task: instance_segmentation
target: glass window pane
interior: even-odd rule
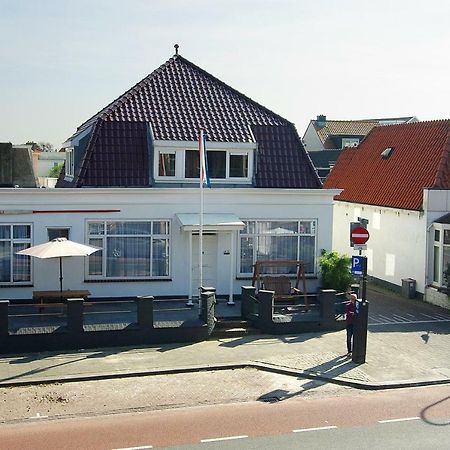
[[[441,284],[448,286],[450,283],[450,248],[448,247],[444,247],[443,250],[443,264],[442,268],[443,272],[443,283]]]
[[[11,226],[9,225],[0,225],[0,239],[10,239],[11,230]]]
[[[295,260],[297,259],[297,236],[260,236],[258,239],[257,260],[280,260],[284,259]],[[293,266],[277,266],[273,267],[268,267],[266,273],[295,273],[297,269]]]
[[[297,233],[297,222],[268,221],[266,222],[257,222],[257,232],[260,234],[292,234]]]
[[[240,273],[253,273],[253,265],[254,243],[254,238],[250,237],[241,237],[240,256]]]
[[[31,226],[29,225],[14,225],[13,228],[13,238],[16,239],[30,239],[31,235]]]
[[[150,237],[109,237],[107,240],[107,257],[106,264],[107,276],[112,277],[141,277],[150,275]]]
[[[305,265],[305,273],[310,274],[314,273],[315,269],[314,265],[315,261],[315,236],[300,236],[300,254],[298,259],[304,261]]]
[[[313,224],[311,221],[300,221],[300,225],[299,230],[300,234],[312,234],[314,233],[314,229]]]
[[[88,225],[88,230],[89,234],[96,235],[103,235],[104,233],[104,226],[103,222],[90,222]]]
[[[230,177],[248,177],[248,154],[241,155],[237,155],[231,154],[230,157],[230,174],[229,172]]]
[[[207,151],[207,166],[208,174],[210,179],[218,179],[216,178],[222,179],[226,178],[226,151]]]
[[[152,272],[153,276],[169,276],[169,248],[167,239],[153,239],[153,249]]]
[[[57,238],[62,237],[69,239],[69,228],[49,228],[47,229],[48,235],[48,240],[50,241]]]
[[[0,241],[0,282],[11,282],[10,263],[11,252],[10,245],[10,241]]]
[[[450,230],[446,229],[445,231],[444,229],[444,241],[443,243],[447,245],[449,245],[450,243]]]
[[[185,155],[185,177],[188,178],[199,178],[199,152],[194,150],[186,150]]]
[[[29,243],[14,243],[13,246],[13,282],[25,282],[31,280],[31,257],[24,255],[17,255],[16,252],[30,247]]]
[[[98,250],[100,251],[95,252],[89,256],[88,272],[90,276],[91,275],[101,276],[103,273],[102,269],[103,265],[103,250]],[[103,246],[103,238],[92,238],[88,240],[90,245],[96,246],[102,248]]]
[[[435,230],[434,236],[434,240],[435,242],[439,242],[440,238],[440,230]]]
[[[176,157],[175,153],[160,153],[159,156],[159,173],[158,171],[159,176],[175,176],[175,157]]]
[[[153,234],[165,234],[165,235],[169,234],[169,222],[167,221],[157,221],[153,222]]]
[[[151,222],[120,222],[107,222],[107,234],[110,235],[151,235]]]
[[[256,224],[255,221],[243,221],[245,225],[244,229],[243,229],[239,232],[242,234],[255,234],[255,228]]]
[[[433,261],[433,280],[435,283],[439,283],[439,278],[440,256],[439,246],[434,246]]]

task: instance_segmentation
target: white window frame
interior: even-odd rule
[[[304,273],[308,277],[313,277],[317,276],[317,241],[318,235],[317,231],[318,223],[318,219],[275,219],[241,219],[245,222],[255,222],[255,233],[244,233],[241,231],[238,238],[237,263],[237,273],[239,278],[247,278],[254,274],[246,272],[241,272],[241,261],[240,257],[241,253],[241,238],[253,237],[253,238],[257,239],[261,236],[275,236],[271,233],[257,233],[257,222],[275,222],[279,223],[286,222],[286,223],[293,222],[297,222],[297,233],[276,234],[276,236],[297,236],[297,259],[299,259],[300,251],[300,237],[309,236],[314,237],[314,246],[313,267],[313,271]],[[310,224],[311,233],[302,233],[300,229],[300,224],[303,222],[309,222]],[[253,266],[256,262],[257,258],[257,252],[253,251]],[[255,249],[257,248],[258,244],[256,244]]]
[[[443,264],[444,258],[444,248],[450,249],[450,243],[445,245],[444,240],[444,232],[447,231],[450,233],[450,224],[443,224],[435,223],[431,229],[432,234],[431,238],[432,242],[432,250],[431,259],[432,263],[431,268],[431,273],[432,285],[437,287],[441,287],[448,288],[444,278],[444,272],[446,269]],[[438,266],[437,271],[438,276],[437,279],[434,279],[435,267],[435,259],[434,257],[436,249],[438,250],[439,254]],[[435,231],[439,231],[439,241],[435,241]],[[447,284],[450,285],[450,280]]]
[[[93,275],[89,274],[89,257],[86,258],[85,269],[85,280],[166,280],[171,279],[172,241],[172,223],[170,219],[163,218],[159,219],[130,219],[90,219],[86,221],[85,229],[86,231],[86,241],[89,245],[90,239],[102,239],[102,275]],[[107,268],[106,238],[108,236],[106,232],[108,223],[112,223],[115,222],[138,222],[151,223],[151,235],[139,235],[135,234],[129,235],[124,234],[116,235],[122,237],[149,237],[150,241],[150,266],[149,271],[150,275],[141,277],[137,276],[130,277],[122,276],[115,277],[107,276],[106,272]],[[161,239],[159,238],[167,239],[168,243],[168,274],[163,276],[155,276],[151,275],[153,270],[153,239]],[[153,222],[164,222],[168,223],[169,231],[167,234],[153,234]],[[89,223],[103,223],[103,234],[99,235],[89,233]]]
[[[185,173],[185,159],[186,151],[198,151],[198,144],[193,142],[173,141],[166,142],[164,141],[156,141],[153,160],[154,164],[153,176],[156,182],[173,183],[199,184],[199,178],[186,178]],[[253,170],[256,147],[256,143],[231,143],[231,144],[212,142],[207,142],[206,152],[219,151],[226,152],[226,161],[225,178],[211,178],[211,181],[223,184],[246,184],[251,185],[253,176]],[[247,155],[248,161],[248,172],[246,177],[230,177],[230,155]],[[159,166],[160,154],[175,153],[175,176],[159,176]]]
[[[13,261],[14,253],[13,254],[14,243],[24,243],[29,244],[30,248],[32,246],[33,238],[33,228],[32,223],[15,223],[0,223],[0,225],[5,226],[10,226],[11,229],[10,238],[6,239],[0,239],[1,242],[10,241],[10,281],[4,282],[0,282],[0,286],[8,286],[31,285],[33,282],[33,263],[32,258],[30,264],[30,280],[22,281],[14,281],[13,265]],[[14,239],[13,234],[13,226],[30,226],[30,238]],[[30,256],[27,258],[31,258]]]
[[[65,169],[65,175],[73,177],[74,175],[74,147],[69,147],[65,149],[66,158]]]
[[[341,147],[343,148],[347,146],[350,147],[355,147],[359,145],[360,141],[360,139],[358,138],[342,138],[342,143]]]

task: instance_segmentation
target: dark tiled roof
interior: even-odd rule
[[[92,124],[99,118],[109,121],[150,122],[156,140],[197,141],[199,128],[203,128],[207,131],[209,140],[220,142],[252,142],[248,124],[263,125],[280,125],[290,123],[271,111],[245,96],[179,55],[175,55],[164,64],[79,127],[78,132]]]
[[[72,183],[58,182],[58,187],[78,186],[149,186],[152,170],[148,159],[147,125],[151,128],[151,134],[155,140],[197,141],[200,127],[206,130],[209,141],[239,143],[254,142],[254,135],[260,144],[257,166],[256,185],[263,187],[321,188],[320,182],[292,123],[235,90],[179,55],[175,55],[160,67],[79,127],[78,134],[90,126],[94,126],[84,157]]]
[[[316,168],[322,167],[329,167],[330,163],[334,164],[337,160],[339,156],[342,151],[341,149],[335,149],[331,150],[312,151],[308,153],[313,163]]]
[[[434,219],[434,223],[449,224],[450,224],[450,213],[448,213],[435,220]]]
[[[336,197],[337,200],[405,209],[418,210],[423,208],[423,188],[450,189],[450,120],[435,121],[375,127],[357,148],[347,148],[343,150],[336,164],[324,184],[324,188],[340,188],[344,191]],[[380,154],[387,148],[394,148],[389,158],[383,159]]]
[[[149,186],[149,153],[147,124],[140,122],[112,122],[99,120],[94,129],[84,157],[82,161],[80,170],[75,187],[142,187]]]
[[[255,125],[251,128],[258,143],[257,160],[256,187],[273,188],[321,188],[321,183],[318,178],[308,154],[304,151],[299,137],[293,126],[267,126]]]

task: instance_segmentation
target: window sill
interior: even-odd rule
[[[133,283],[140,282],[171,282],[172,280],[171,278],[157,279],[129,279],[125,278],[123,279],[85,279],[84,282],[87,283],[125,283],[129,282]]]
[[[23,288],[34,287],[34,285],[32,284],[12,284],[8,285],[0,285],[0,289],[3,288]]]

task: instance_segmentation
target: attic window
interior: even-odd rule
[[[381,154],[382,159],[385,160],[389,159],[393,152],[394,148],[393,147],[389,147],[385,149]]]

